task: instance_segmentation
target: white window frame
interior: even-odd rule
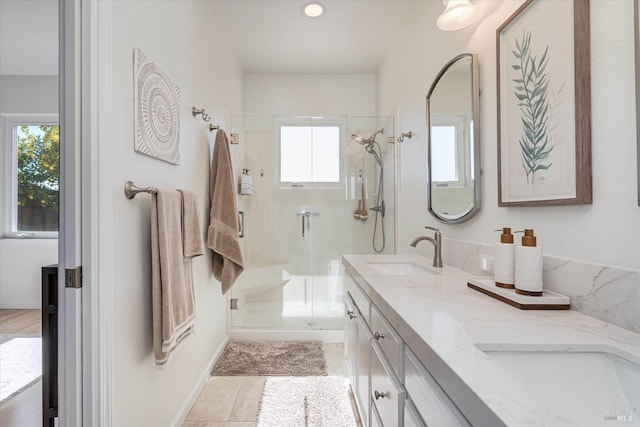
[[[2,190],[4,191],[4,207],[3,215],[5,219],[4,224],[4,237],[24,239],[32,238],[43,239],[58,239],[58,231],[17,231],[17,125],[60,125],[58,115],[50,114],[6,114],[2,116],[2,120],[5,130],[3,138],[4,157],[4,180],[5,184]]]
[[[464,146],[466,138],[465,137],[469,132],[469,126],[464,116],[454,115],[442,115],[432,117],[432,127],[442,127],[451,126],[455,128],[456,132],[456,164],[458,175],[458,179],[454,181],[433,181],[436,186],[457,188],[460,187],[468,186],[474,177],[469,175],[473,164]],[[463,152],[463,157],[458,154]]]
[[[344,169],[345,137],[346,119],[334,117],[317,117],[312,117],[277,118],[274,122],[275,126],[276,142],[276,168],[275,179],[277,184],[280,189],[291,189],[295,190],[314,189],[343,189],[345,184]],[[297,182],[281,181],[281,127],[293,127],[295,126],[304,127],[339,127],[339,181],[335,182]]]

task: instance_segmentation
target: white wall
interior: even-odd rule
[[[338,75],[298,75],[264,74],[247,74],[245,78],[245,115],[249,116],[294,115],[315,115],[374,116],[376,112],[375,76],[370,74]]]
[[[7,128],[7,115],[56,115],[58,111],[58,76],[20,76],[0,75],[0,150],[2,154],[0,162],[0,176],[2,180],[0,187],[0,198],[3,207],[0,211],[0,224],[3,228],[0,234],[0,308],[41,308],[41,267],[58,263],[58,239],[4,239],[4,233],[10,229],[9,207],[11,202],[8,184],[11,178],[7,160],[11,159],[11,142]]]
[[[191,190],[198,196],[203,236],[208,222],[209,142],[213,135],[200,117],[192,118],[191,107],[205,108],[212,117],[211,123],[225,125],[226,105],[235,111],[243,110],[243,86],[241,69],[225,42],[225,35],[219,32],[221,17],[216,13],[215,2],[190,1],[168,2],[130,0],[112,2],[112,66],[104,72],[107,77],[111,74],[113,92],[110,143],[99,146],[100,215],[99,246],[100,286],[111,287],[113,291],[113,426],[165,426],[177,421],[187,408],[199,381],[207,377],[213,356],[226,339],[226,297],[222,296],[219,283],[212,277],[210,252],[192,261],[196,301],[195,334],[183,342],[163,369],[156,368],[152,348],[150,217],[150,196],[143,193],[128,201],[123,194],[123,184],[130,179],[139,185]],[[179,107],[181,165],[174,165],[134,152],[133,48],[140,48],[182,91]]]
[[[483,13],[481,22],[458,32],[442,32],[436,28],[434,19],[442,10],[441,2],[419,2],[404,35],[387,58],[378,75],[378,113],[385,113],[400,105],[402,130],[414,130],[416,137],[401,146],[401,225],[398,247],[398,253],[412,253],[407,243],[422,233],[425,224],[440,226],[444,237],[492,245],[499,237],[491,230],[508,225],[515,229],[534,228],[545,254],[636,270],[640,269],[640,211],[637,205],[636,186],[636,158],[633,49],[633,1],[591,0],[591,49],[593,204],[585,206],[497,208],[496,81],[495,29],[523,2],[519,0],[477,2]],[[439,70],[451,57],[464,52],[479,53],[481,96],[481,133],[483,180],[481,212],[468,223],[457,225],[441,225],[427,213],[425,185],[426,180],[425,113],[424,101],[428,88]],[[426,245],[418,251],[425,253],[428,249]]]

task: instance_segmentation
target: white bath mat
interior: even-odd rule
[[[324,376],[322,377],[270,377],[266,379],[257,417],[257,427],[289,426],[294,427],[307,426],[321,427],[354,427],[356,423],[348,393],[348,383],[346,378],[334,376]]]
[[[42,376],[42,354],[41,337],[18,337],[10,340],[0,345],[0,402],[3,402],[23,390],[37,381]]]

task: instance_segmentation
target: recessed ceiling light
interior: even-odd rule
[[[325,11],[325,7],[323,4],[316,2],[310,2],[312,3],[308,3],[303,6],[303,11],[305,15],[312,18],[316,18],[322,15]]]

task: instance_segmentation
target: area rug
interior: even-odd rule
[[[42,376],[42,341],[40,337],[17,337],[0,344],[0,403],[5,401],[14,395],[25,389],[37,381]]]
[[[212,371],[212,375],[217,376],[327,376],[326,361],[322,343],[318,341],[230,341]]]
[[[348,393],[348,381],[345,377],[327,376],[325,377],[287,377],[267,378],[261,398],[257,419],[257,427],[289,426],[294,427],[308,426],[341,427],[354,427],[356,423]]]

